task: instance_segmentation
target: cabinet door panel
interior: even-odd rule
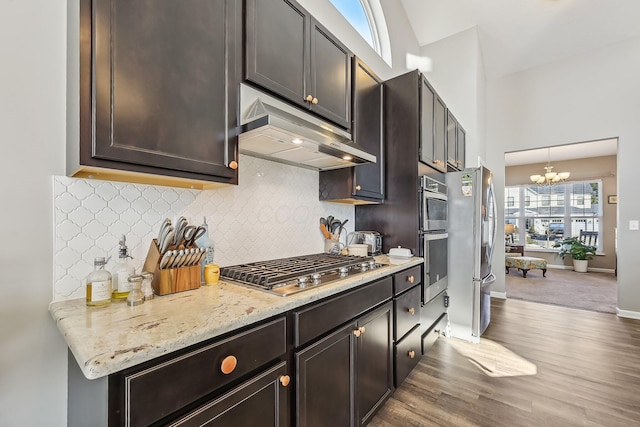
[[[319,102],[311,105],[312,110],[345,128],[350,128],[351,110],[351,54],[345,46],[340,43],[319,24],[312,19],[311,38],[311,87],[310,92]]]
[[[191,0],[180,2],[132,2],[120,0],[94,0],[95,77],[94,82],[95,124],[92,154],[94,158],[232,178],[236,172],[225,165],[235,149],[227,144],[229,140],[235,141],[235,128],[237,124],[237,96],[230,80],[235,74],[234,56],[229,54],[240,41],[236,34],[241,4],[237,1]]]
[[[357,382],[359,425],[365,425],[374,414],[376,409],[385,402],[386,398],[391,394],[393,388],[392,335],[392,303],[390,302],[360,319],[357,326],[363,331],[357,341]]]
[[[284,0],[247,0],[246,15],[246,51],[245,78],[266,88],[300,105],[308,106],[303,98],[312,93],[306,85],[309,78],[309,46],[307,42],[309,33],[310,17],[306,11],[295,4]]]
[[[377,162],[373,164],[367,164],[354,167],[355,177],[353,190],[355,195],[380,200],[384,200],[384,172],[383,141],[382,134],[383,130],[382,103],[383,92],[381,80],[363,63],[356,59],[354,63],[354,95],[353,108],[354,118],[353,135],[354,141],[368,152],[376,156]]]
[[[457,162],[456,164],[457,156],[456,150],[457,148],[457,144],[456,140],[457,136],[457,129],[458,125],[457,121],[451,112],[447,111],[446,145],[447,159],[447,163],[453,167],[457,168]]]
[[[457,166],[459,170],[463,170],[465,167],[466,145],[466,133],[465,131],[458,122],[457,137],[457,148],[456,153],[457,159]]]
[[[426,82],[423,78],[420,87],[421,92],[420,113],[420,125],[421,131],[419,152],[420,154],[420,161],[430,166],[433,166],[434,156],[434,143],[435,139],[434,128],[434,114],[435,92]]]
[[[280,382],[280,377],[286,375],[286,363],[283,362],[242,384],[219,398],[195,410],[171,424],[170,427],[185,427],[209,425],[218,426],[251,427],[259,426],[270,427],[282,427],[287,426],[288,410],[286,389]]]
[[[436,95],[434,106],[434,157],[432,165],[437,169],[443,172],[446,172],[446,126],[447,122],[446,107],[441,98]]]
[[[354,344],[355,337],[353,333],[356,323],[352,323],[339,330],[302,351],[295,354],[296,372],[296,426],[303,427],[353,426],[354,400]]]

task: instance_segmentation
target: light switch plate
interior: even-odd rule
[[[640,230],[640,221],[636,220],[630,220],[629,223],[629,230]]]

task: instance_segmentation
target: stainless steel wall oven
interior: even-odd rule
[[[448,288],[448,271],[447,267],[448,239],[448,208],[447,185],[428,176],[420,176],[421,207],[420,211],[421,219],[420,233],[421,243],[421,255],[425,260],[425,274],[423,292],[423,300],[425,304]]]

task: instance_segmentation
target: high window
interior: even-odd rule
[[[552,248],[555,242],[566,237],[578,237],[581,231],[598,231],[597,247],[601,251],[602,239],[600,225],[602,221],[602,183],[599,179],[594,181],[574,182],[560,185],[546,186],[514,186],[505,188],[505,223],[515,225],[514,243],[524,245],[529,249],[535,249]]]
[[[389,38],[385,20],[379,0],[329,0],[333,5],[346,19],[377,53],[391,66],[390,38]]]

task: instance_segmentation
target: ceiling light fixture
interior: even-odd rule
[[[531,181],[539,185],[552,185],[564,181],[569,178],[571,172],[561,172],[559,173],[553,172],[553,166],[550,165],[550,148],[548,148],[548,160],[547,164],[544,168],[546,172],[542,175],[531,175],[530,178]]]

